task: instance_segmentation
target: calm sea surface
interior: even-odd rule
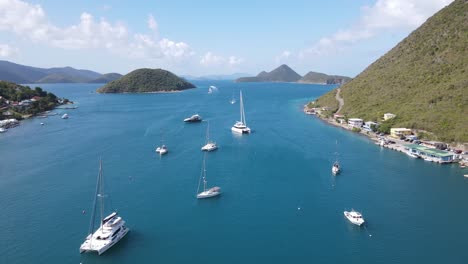
[[[329,86],[276,83],[234,83],[225,81],[195,82],[198,88],[179,93],[102,95],[94,93],[99,84],[63,84],[41,85],[45,89],[77,102],[77,110],[55,110],[59,115],[43,119],[26,120],[20,126],[0,135],[0,263],[302,263],[468,263],[468,180],[461,175],[468,173],[453,165],[438,165],[414,159],[393,151],[379,148],[366,138],[330,126],[315,118],[302,113],[302,105],[333,88]],[[107,214],[114,208],[123,216],[131,230],[125,238],[103,255],[79,254],[79,248],[88,231],[97,174],[99,156],[103,158]],[[203,157],[200,149],[204,142],[207,122],[186,125],[182,120],[197,112],[210,122],[210,135],[221,147],[215,152],[208,153],[206,161],[208,184],[222,187],[223,194],[217,198],[202,201],[195,198]],[[228,102],[234,93],[238,99],[239,88],[243,90],[247,122],[254,132],[246,136],[232,135],[230,128],[239,117],[239,103],[232,105]],[[343,211],[352,208],[362,211],[368,223],[366,227],[353,226],[343,217]],[[344,171],[337,177],[331,176],[331,168],[337,150]],[[160,158],[154,151],[161,139],[161,131],[170,153]],[[220,91],[211,94],[207,93],[209,85],[216,85]],[[71,115],[67,121],[59,117],[64,113]]]

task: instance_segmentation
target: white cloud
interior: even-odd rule
[[[299,53],[299,57],[303,58],[309,55],[325,55],[331,53],[335,53],[345,48],[346,46],[365,39],[371,38],[385,31],[394,30],[413,30],[422,24],[429,17],[439,10],[454,0],[378,0],[373,6],[364,6],[359,21],[351,27],[347,29],[339,31],[329,36],[321,38],[317,43]]]
[[[6,57],[4,58],[12,57],[18,54],[19,52],[19,50],[10,46],[7,44],[0,44],[0,57]]]
[[[18,0],[0,0],[0,31],[9,31],[19,36],[36,42],[40,42],[55,47],[65,49],[102,49],[132,57],[151,59],[160,59],[179,60],[183,58],[189,57],[194,54],[188,44],[183,42],[177,42],[164,38],[160,38],[158,32],[158,24],[152,15],[149,15],[147,22],[148,28],[152,31],[152,35],[148,35],[140,33],[130,34],[129,29],[122,23],[112,23],[103,18],[97,20],[90,14],[86,12],[82,13],[78,24],[73,25],[66,27],[59,27],[51,23],[47,18],[46,14],[40,5],[36,5]]]
[[[228,61],[229,65],[234,66],[234,65],[238,65],[242,63],[243,63],[244,59],[243,58],[239,58],[234,56],[230,56]]]
[[[292,55],[291,51],[287,50],[283,51],[280,55],[276,56],[275,60],[276,64],[282,64],[287,62],[290,58]]]
[[[211,52],[207,52],[204,56],[201,57],[200,64],[204,66],[236,66],[242,63],[244,60],[243,58],[239,58],[235,56],[231,56],[227,58],[217,55],[216,55]]]
[[[148,18],[148,22],[147,20],[148,26],[151,30],[156,31],[158,30],[158,25],[152,14],[150,14]]]

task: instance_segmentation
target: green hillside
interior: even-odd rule
[[[0,81],[0,120],[11,117],[4,115],[5,111],[11,113],[13,118],[22,119],[22,115],[32,115],[49,110],[50,110],[59,105],[57,96],[52,93],[44,91],[39,87],[32,89],[28,86],[24,86],[5,81]],[[30,105],[21,107],[12,105],[13,101],[20,101],[33,98],[36,97]]]
[[[118,79],[113,81],[98,89],[97,92],[102,93],[139,93],[152,92],[175,91],[183,90],[196,87],[194,85],[180,78],[171,72],[161,69],[137,69]]]
[[[341,95],[344,99],[344,106],[340,113],[351,117],[360,117],[366,120],[380,120],[385,112],[395,113],[398,117],[394,126],[426,130],[433,133],[440,140],[448,142],[468,142],[468,2],[461,0],[455,0],[454,2],[437,13],[386,54],[372,64],[355,78],[341,87]],[[336,89],[316,100],[318,105],[337,108],[335,97]]]

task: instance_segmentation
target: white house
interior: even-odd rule
[[[377,127],[378,127],[378,123],[372,121],[368,121],[364,123],[363,128],[365,130],[371,132],[372,130],[372,126]]]
[[[391,119],[396,117],[396,115],[391,113],[385,113],[383,119],[384,117],[384,121],[385,120]]]
[[[350,127],[357,128],[361,128],[363,124],[363,120],[358,118],[351,118],[349,119],[348,120],[348,124]]]

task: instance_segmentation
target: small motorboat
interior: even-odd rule
[[[335,162],[332,167],[332,171],[333,175],[335,175],[339,174],[341,170],[340,171],[340,166],[338,162]]]
[[[184,122],[200,122],[202,121],[202,117],[200,115],[196,114],[194,115],[190,116],[192,117],[186,118],[185,117]]]
[[[356,211],[353,209],[350,211],[344,211],[344,216],[352,223],[356,225],[361,226],[365,222],[364,218],[363,218],[361,213]]]
[[[68,114],[65,113],[64,116],[63,114],[61,118],[64,119],[68,119],[69,118]]]
[[[43,126],[45,124],[41,122],[40,125]]]
[[[167,153],[168,151],[167,147],[165,146],[167,145],[163,145],[159,147],[157,147],[155,151],[161,155],[163,155]]]
[[[201,148],[202,151],[213,151],[217,149],[218,148],[216,144],[217,143],[211,142],[208,143]]]

